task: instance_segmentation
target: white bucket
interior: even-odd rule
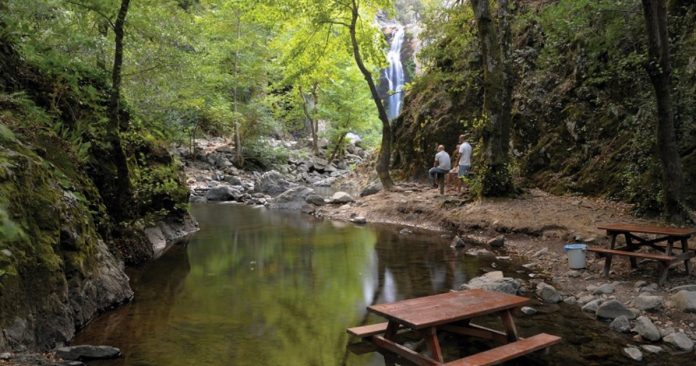
[[[587,247],[586,244],[578,243],[573,243],[564,245],[564,250],[567,254],[569,263],[569,269],[582,269],[586,267],[586,251]]]

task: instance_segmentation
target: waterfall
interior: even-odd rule
[[[387,59],[389,63],[389,67],[385,71],[385,77],[388,81],[389,91],[394,94],[388,95],[388,110],[387,112],[389,120],[392,120],[398,116],[400,112],[402,100],[402,91],[404,83],[404,74],[401,59],[401,49],[403,44],[405,32],[403,25],[399,25],[391,40],[390,49],[387,55]]]

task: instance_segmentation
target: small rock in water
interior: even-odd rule
[[[56,355],[65,360],[70,360],[77,361],[82,360],[105,359],[115,358],[120,356],[121,352],[119,348],[108,346],[77,345],[79,346],[76,346],[56,348]]]
[[[411,230],[407,228],[404,228],[399,231],[400,236],[401,235],[409,235],[413,234],[412,230]]]
[[[367,222],[366,218],[361,216],[356,216],[352,218],[351,217],[350,221],[356,224],[366,224]]]
[[[641,345],[641,348],[647,352],[656,354],[662,352],[663,350],[661,347],[653,345]]]
[[[533,315],[537,313],[537,311],[536,309],[532,307],[525,306],[520,309],[522,313],[526,314],[527,315]]]
[[[489,246],[492,248],[501,248],[504,246],[505,242],[505,237],[502,235],[488,241],[487,244]]]
[[[630,324],[628,319],[626,316],[622,315],[613,320],[610,324],[609,327],[613,330],[620,333],[625,333],[629,331],[630,329]]]
[[[694,347],[694,342],[685,334],[681,332],[676,332],[666,336],[664,339],[665,342],[671,344],[679,349],[683,351],[691,352]]]
[[[636,361],[641,361],[643,358],[642,352],[637,347],[633,346],[630,346],[623,349],[624,354],[630,358]]]
[[[452,240],[450,244],[450,246],[456,248],[460,248],[465,246],[465,243],[463,239],[458,236],[455,236]]]

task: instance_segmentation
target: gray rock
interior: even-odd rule
[[[298,210],[305,206],[306,199],[309,195],[315,193],[311,188],[300,186],[297,187],[291,188],[276,197],[272,199],[269,205],[270,208],[292,210]]]
[[[678,292],[682,290],[693,292],[696,292],[696,284],[690,284],[688,285],[684,285],[675,287],[671,289],[670,288],[670,292]]]
[[[207,202],[207,200],[205,196],[190,195],[189,198],[189,202],[192,203],[203,203]]]
[[[350,221],[356,224],[366,224],[367,222],[366,218],[361,216],[355,216],[350,219]]]
[[[576,270],[571,270],[567,272],[567,276],[571,278],[577,278],[581,276],[581,272],[580,272]]]
[[[696,291],[691,291],[681,290],[675,294],[670,297],[676,309],[685,312],[696,312]]]
[[[604,284],[594,289],[592,292],[594,295],[609,294],[613,293],[615,291],[615,287],[614,284]]]
[[[579,297],[577,302],[581,304],[586,304],[596,299],[595,298],[595,297],[591,295],[584,295],[580,297]],[[595,310],[596,312],[596,309]]]
[[[637,333],[642,337],[647,340],[652,341],[656,341],[660,340],[661,336],[660,332],[657,328],[647,316],[641,316],[636,319],[636,323],[633,329],[633,331]]]
[[[631,359],[635,360],[636,361],[642,361],[643,357],[642,353],[639,348],[638,348],[634,346],[630,346],[623,349],[624,354]]]
[[[650,284],[645,286],[639,289],[641,290],[638,291],[643,292],[654,292],[658,290],[659,288],[659,287],[656,283],[652,283]]]
[[[463,239],[458,236],[455,236],[452,240],[450,244],[451,247],[460,248],[465,246],[465,243]]]
[[[326,202],[324,198],[317,194],[310,194],[305,198],[306,202],[312,204],[316,206],[322,206],[326,204]]]
[[[466,251],[465,254],[470,256],[485,257],[493,257],[494,255],[493,253],[488,250],[484,248],[473,248]]]
[[[582,306],[581,310],[585,312],[596,313],[598,309],[602,302],[602,300],[600,299],[595,299],[590,301],[583,306]]]
[[[520,309],[522,313],[523,313],[527,315],[533,315],[537,313],[538,312],[535,308],[526,306],[525,306]]]
[[[616,318],[610,323],[609,327],[613,330],[620,333],[625,333],[629,331],[630,329],[630,325],[629,321],[627,317],[622,315]]]
[[[633,305],[640,310],[647,311],[653,311],[658,309],[662,307],[663,303],[662,297],[642,294],[637,297],[633,300]]]
[[[577,299],[573,296],[568,296],[563,299],[563,302],[570,305],[573,305],[577,303]]]
[[[631,311],[623,304],[616,300],[610,300],[601,304],[598,308],[596,314],[598,317],[608,319],[614,319],[620,316],[624,315],[629,319],[635,319],[635,314]]]
[[[291,183],[286,180],[280,173],[274,170],[271,170],[261,175],[255,185],[256,191],[275,196],[282,193],[286,191],[291,187]]]
[[[239,186],[243,185],[243,183],[240,178],[237,177],[232,175],[227,175],[224,177],[224,181],[231,184],[232,185],[239,185]]]
[[[508,277],[503,277],[503,273],[500,271],[493,271],[478,277],[471,279],[468,284],[462,285],[460,289],[471,289],[476,288],[485,290],[502,292],[510,294],[517,294],[521,286],[521,282],[520,280]]]
[[[77,345],[79,346],[63,347],[55,349],[57,356],[65,360],[80,360],[78,361],[101,359],[109,359],[119,357],[121,353],[119,348],[108,346]]]
[[[647,285],[648,283],[646,281],[642,280],[638,280],[634,285],[634,287],[638,289],[642,287]]]
[[[561,301],[561,297],[557,290],[554,287],[543,282],[542,282],[537,285],[536,293],[545,303],[557,303]]]
[[[11,359],[12,355],[12,354],[8,352],[3,352],[5,353],[0,353],[0,360],[6,360],[4,361]]]
[[[489,246],[492,248],[502,248],[505,244],[505,237],[502,235],[500,235],[488,241],[487,244]]]
[[[653,345],[641,345],[641,347],[645,352],[656,354],[662,352],[663,350],[661,347]]]
[[[334,193],[330,200],[331,203],[338,204],[344,204],[349,203],[354,201],[353,197],[349,194],[345,192],[339,192],[341,191]]]
[[[364,188],[363,189],[360,194],[360,197],[363,197],[375,194],[379,192],[383,189],[381,182],[377,181],[370,184]]]
[[[240,201],[243,194],[238,190],[227,185],[220,185],[210,189],[207,193],[205,197],[207,201]]]
[[[694,342],[685,334],[681,332],[676,332],[668,335],[664,338],[664,342],[668,343],[683,351],[690,352],[694,349]]]

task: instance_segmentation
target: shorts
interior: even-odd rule
[[[458,176],[459,178],[464,177],[468,175],[468,170],[469,172],[470,166],[468,165],[459,165]]]

